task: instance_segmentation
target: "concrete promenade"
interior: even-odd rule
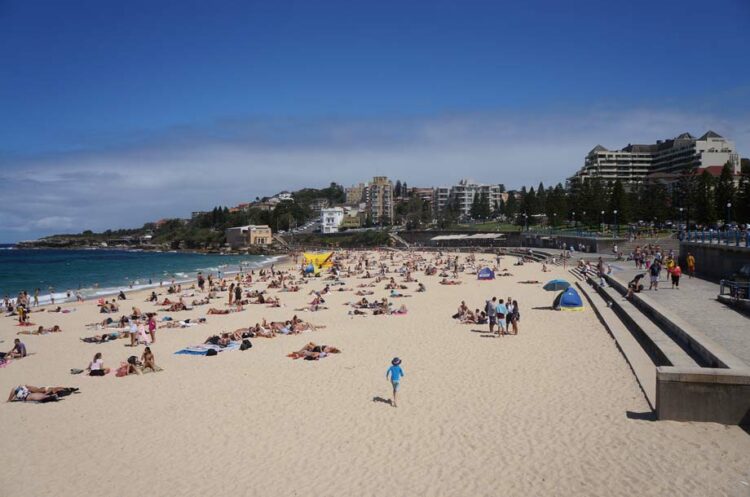
[[[679,290],[671,288],[671,281],[666,280],[667,273],[663,270],[658,291],[648,291],[649,281],[648,273],[643,279],[644,289],[643,293],[660,306],[675,313],[694,326],[701,332],[750,366],[750,319],[716,300],[719,290],[719,285],[708,281],[696,278],[690,279],[683,273]],[[647,270],[636,270],[633,263],[629,261],[610,262],[613,268],[612,276],[625,285],[637,274],[647,273]],[[596,259],[586,258],[594,263]]]

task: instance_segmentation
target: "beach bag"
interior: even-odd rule
[[[206,356],[215,356],[219,353],[214,349],[210,349],[206,351]]]
[[[240,344],[240,350],[243,351],[252,348],[252,344],[249,340],[245,339],[242,342],[241,346]]]

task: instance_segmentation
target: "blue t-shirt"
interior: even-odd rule
[[[389,368],[386,375],[387,379],[390,376],[391,381],[396,382],[400,381],[400,377],[404,376],[404,373],[400,366],[396,365],[394,365]]]
[[[505,319],[507,316],[508,312],[507,307],[503,304],[498,304],[496,307],[496,311],[498,319]]]

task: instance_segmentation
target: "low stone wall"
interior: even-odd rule
[[[656,412],[658,420],[715,422],[730,425],[750,425],[750,370],[657,367]]]
[[[522,237],[523,245],[529,247],[535,247],[555,249],[559,250],[563,243],[568,247],[572,246],[579,252],[579,246],[583,244],[585,253],[611,253],[615,244],[621,245],[628,240],[621,238],[599,238],[570,235],[550,234],[527,232],[523,232]]]
[[[692,253],[696,260],[696,275],[704,279],[718,282],[721,279],[729,279],[741,266],[750,262],[750,248],[732,245],[724,245],[682,241],[680,245],[679,261],[685,273],[687,269],[686,259],[688,253]]]

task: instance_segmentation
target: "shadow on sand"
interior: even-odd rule
[[[626,415],[628,419],[636,420],[649,421],[656,421],[656,414],[654,411],[638,412],[630,411],[626,411]]]
[[[373,402],[380,403],[389,404],[387,405],[392,405],[392,403],[391,399],[387,399],[377,396],[372,398]]]

